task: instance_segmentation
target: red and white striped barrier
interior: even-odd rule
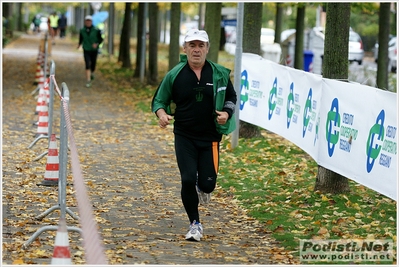
[[[289,53],[286,57],[286,65],[290,67],[293,67],[293,62],[292,58],[290,54]]]
[[[47,95],[45,91],[44,87],[40,86],[39,88],[39,92],[37,102],[35,113],[35,114],[39,114],[39,112],[43,110],[43,106],[45,104],[47,107]],[[44,104],[43,105],[43,100],[44,102]]]
[[[312,61],[309,65],[309,71],[307,72],[313,73],[313,63]]]
[[[46,97],[42,98],[41,106],[41,110],[39,112],[39,118],[37,130],[37,135],[47,135],[48,133],[48,107],[46,101]]]
[[[46,171],[45,169],[44,179],[42,183],[36,185],[47,186],[58,186],[59,178],[59,158],[57,146],[56,136],[55,134],[51,134],[50,139],[48,152],[47,156]]]
[[[40,51],[40,48],[39,51],[37,59],[37,65],[38,65],[42,68],[44,68],[45,55],[44,52]]]
[[[51,265],[72,265],[70,250],[69,245],[69,240],[66,223],[64,218],[60,218],[59,225],[56,236],[55,241],[55,245],[51,262]]]
[[[54,82],[55,89],[62,99],[62,110],[65,117],[65,124],[70,142],[71,167],[74,179],[74,185],[75,193],[78,204],[78,208],[80,216],[79,220],[80,220],[82,227],[82,232],[84,248],[85,252],[86,264],[98,264],[107,265],[107,260],[103,244],[100,238],[96,221],[93,215],[93,210],[85,185],[75,140],[73,133],[72,126],[68,104],[69,100],[69,90],[67,89],[63,92],[67,95],[62,96],[53,75],[49,76]]]
[[[49,84],[50,81],[48,77],[47,79],[45,79],[43,86],[46,97],[46,101],[47,99],[46,103],[49,103],[50,99],[50,95]]]
[[[44,77],[44,73],[42,67],[40,63],[37,63],[36,71],[35,74],[35,78],[34,85],[38,85],[40,81],[40,78],[43,77]]]

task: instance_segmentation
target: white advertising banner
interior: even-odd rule
[[[397,105],[396,94],[367,86],[324,79],[323,84],[323,104],[320,112],[321,130],[320,147],[318,161],[320,165],[337,172],[355,181],[392,198],[396,200],[397,184],[397,140],[396,136],[397,124]]]
[[[240,120],[262,127],[288,139],[309,154],[320,165],[351,179],[391,198],[396,200],[397,190],[397,140],[396,136],[397,122],[397,105],[396,94],[367,86],[333,80],[325,79],[320,76],[280,65],[253,54],[243,53],[242,62],[240,104]]]
[[[242,120],[269,130],[278,134],[290,140],[304,150],[316,160],[318,151],[316,139],[317,137],[317,120],[319,111],[322,86],[322,78],[315,75],[308,75],[304,72],[290,68],[290,69],[276,63],[264,59],[259,56],[251,54],[243,54],[241,82],[240,107],[240,119]]]

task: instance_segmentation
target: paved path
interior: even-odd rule
[[[188,228],[188,222],[180,200],[179,173],[175,162],[171,129],[162,130],[152,123],[148,115],[135,110],[129,95],[108,84],[98,70],[92,89],[85,88],[84,65],[82,52],[76,50],[76,44],[66,39],[57,41],[49,58],[55,62],[57,85],[66,82],[71,93],[70,110],[74,133],[83,173],[101,235],[110,264],[250,264],[274,264],[269,258],[269,250],[277,246],[265,232],[260,223],[246,215],[245,211],[239,208],[232,197],[217,188],[209,205],[200,208],[205,235],[200,243],[183,240]],[[3,264],[21,263],[30,264],[50,264],[53,248],[55,232],[49,231],[42,234],[24,251],[21,247],[41,226],[58,224],[59,214],[57,210],[39,222],[35,217],[57,203],[58,192],[56,188],[35,186],[42,181],[47,157],[37,161],[32,160],[47,150],[47,140],[40,141],[31,149],[26,148],[34,139],[36,128],[31,123],[38,120],[34,112],[37,103],[32,94],[40,37],[31,35],[24,35],[3,49],[3,162]],[[80,234],[69,232],[73,264],[85,264],[84,251]],[[67,207],[78,215],[73,186],[68,186],[67,191]],[[54,121],[53,132],[59,135],[59,119],[60,109],[59,100],[54,102]],[[67,215],[67,225],[80,227],[79,222]],[[68,183],[73,181],[72,172],[68,169]]]

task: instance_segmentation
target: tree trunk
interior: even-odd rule
[[[350,3],[327,3],[327,11],[324,48],[323,67],[323,77],[331,79],[337,79],[348,80],[348,51],[349,39],[350,17]]]
[[[397,36],[397,4],[398,3],[394,2],[392,3],[394,12],[392,12],[392,14],[389,15],[392,16],[390,26],[390,33],[395,36]]]
[[[244,3],[244,13],[243,36],[243,42],[242,44],[244,53],[251,53],[261,55],[260,37],[261,33],[262,21],[262,3]],[[262,137],[261,132],[259,127],[255,125],[243,121],[239,121],[239,136],[243,138],[247,138]]]
[[[303,70],[304,68],[304,57],[303,53],[304,47],[304,31],[305,9],[305,4],[301,4],[299,3],[297,7],[296,24],[295,48],[294,63],[294,68],[297,69]]]
[[[3,21],[3,26],[5,26],[5,27],[6,32],[2,34],[12,36],[12,33],[14,29],[13,26],[13,19],[12,15],[13,13],[13,9],[14,3],[4,3],[3,1],[2,5],[3,11],[3,16],[6,20],[6,22]]]
[[[323,77],[333,79],[348,79],[348,47],[349,39],[350,17],[350,3],[332,3],[327,3],[327,13],[325,35],[323,66]],[[350,191],[348,179],[336,173],[321,166],[319,166],[314,189],[325,193],[331,193],[335,194],[348,192]]]
[[[244,53],[251,53],[261,55],[260,37],[261,33],[262,21],[262,3],[244,3],[244,13],[243,36],[243,45],[242,43]]]
[[[379,43],[378,51],[377,72],[377,76],[376,83],[378,88],[384,89],[388,89],[388,72],[390,71],[388,68],[389,62],[388,51],[388,47],[390,28],[386,26],[390,24],[390,7],[391,3],[380,3],[379,18],[379,22],[378,45]]]
[[[318,166],[318,174],[316,178],[316,184],[314,189],[315,191],[319,191],[325,193],[339,194],[342,193],[349,192],[350,190],[347,178],[340,175],[332,171],[320,166]]]
[[[199,12],[198,17],[199,15],[198,24],[198,29],[200,30],[204,30],[205,20],[205,14],[206,4],[204,3],[199,3]]]
[[[159,25],[158,20],[159,18],[158,13],[158,7],[157,3],[149,3],[149,18],[151,18],[149,21],[149,59],[148,82],[150,85],[154,85],[158,84],[158,59],[157,55],[158,55]]]
[[[214,62],[218,61],[219,48],[220,42],[221,20],[221,11],[222,3],[218,3],[208,2],[206,3],[205,22],[205,29],[208,34],[210,40],[210,44],[211,44],[207,58],[208,59]]]
[[[145,3],[139,3],[138,12],[137,35],[137,39],[136,58],[135,71],[133,77],[137,78],[140,77],[140,72],[141,60],[141,53],[143,45],[146,45],[146,42],[142,40],[143,28],[143,23],[145,23],[144,19],[144,15],[145,9],[144,7]]]
[[[25,3],[18,3],[18,7],[17,22],[17,27],[19,31],[24,31],[27,29],[24,29],[23,24],[23,13],[22,15],[23,5]]]
[[[276,3],[276,17],[275,32],[275,36],[274,43],[280,43],[281,41],[282,24],[283,16],[283,11],[284,11],[283,7],[283,3]]]
[[[122,31],[120,39],[120,46],[119,53],[118,62],[122,62],[122,68],[131,68],[130,53],[130,28],[131,22],[130,24],[131,18],[131,3],[126,1],[125,6],[125,12],[123,24]]]
[[[109,56],[113,56],[114,54],[114,38],[115,20],[115,10],[114,3],[110,3],[109,6],[109,11],[108,30],[108,44],[107,48]]]
[[[171,20],[170,33],[169,54],[169,68],[167,69],[171,70],[179,61],[180,47],[181,49],[182,44],[179,43],[180,31],[180,25],[181,7],[181,3],[177,2],[173,2],[171,5]]]

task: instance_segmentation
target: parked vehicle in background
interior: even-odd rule
[[[268,28],[261,28],[261,39],[260,37],[261,46],[267,44],[272,44],[274,43],[275,33],[274,29]]]
[[[396,37],[391,40],[391,46],[389,46],[388,52],[389,64],[389,68],[391,71],[392,72],[396,73],[397,67],[397,39]]]
[[[377,41],[376,44],[374,46],[372,50],[375,62],[377,63],[378,61],[378,51],[379,45]],[[389,34],[389,39],[388,46],[389,48],[392,44],[393,46],[392,39],[396,39],[396,36],[390,35]]]
[[[348,54],[348,58],[349,62],[356,62],[360,65],[362,64],[364,56],[363,42],[359,34],[358,34],[352,30],[350,30],[349,33],[349,44],[348,48],[349,48]]]
[[[281,44],[283,42],[290,36],[297,31],[295,30],[297,29],[289,29],[282,31],[280,37]]]
[[[397,64],[397,37],[392,35],[390,35],[390,39],[388,45],[388,60],[389,58],[388,69],[392,72],[396,72]],[[378,62],[378,51],[379,45],[380,44],[376,43],[373,49],[374,58],[376,63]]]
[[[262,28],[261,31],[260,42],[261,46],[263,45],[272,44],[274,43],[275,33],[274,29],[268,28]],[[231,43],[235,44],[236,42],[236,26],[225,26],[225,30],[226,40],[227,43]]]
[[[364,54],[363,43],[360,35],[351,29],[350,28],[349,35],[348,54],[348,58],[349,62],[357,62],[360,66],[362,63],[364,58]],[[313,45],[306,42],[313,42],[316,40],[308,36],[312,35],[311,33],[313,32],[318,33],[313,35],[321,36],[324,44],[324,27],[314,27],[312,30],[305,33],[305,45],[308,45],[310,50],[312,50]],[[291,37],[296,31],[295,29],[288,29],[281,32],[281,43],[284,43],[290,36],[291,38],[291,42],[295,42],[296,39]],[[307,39],[310,38],[310,40]]]
[[[229,43],[236,43],[236,26],[234,26],[226,25],[225,28],[226,42]]]

